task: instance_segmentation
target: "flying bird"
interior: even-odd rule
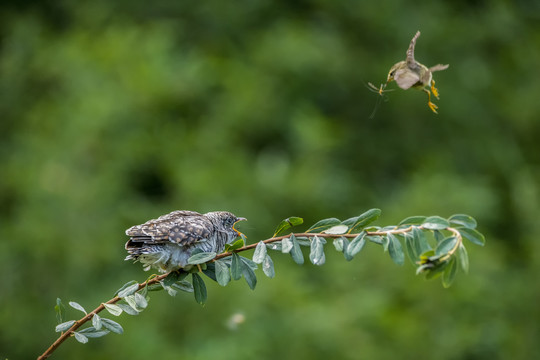
[[[428,107],[435,113],[437,113],[438,106],[431,102],[431,92],[438,100],[439,94],[433,79],[433,72],[447,69],[449,65],[438,64],[429,68],[415,60],[414,53],[416,42],[420,35],[420,31],[417,32],[411,41],[408,49],[406,53],[406,60],[399,62],[392,66],[388,74],[386,84],[381,85],[380,89],[374,88],[382,95],[387,84],[394,80],[400,88],[406,90],[412,87],[426,92],[428,96]]]
[[[417,32],[411,41],[408,49],[406,53],[406,60],[396,63],[390,70],[387,77],[387,83],[395,80],[399,87],[406,90],[412,87],[420,89],[428,94],[428,106],[435,113],[437,113],[438,106],[431,102],[431,93],[438,99],[439,97],[438,91],[435,87],[435,82],[432,75],[433,72],[447,69],[449,66],[448,64],[444,65],[439,64],[429,68],[415,60],[414,53],[416,42],[420,35],[420,31]],[[431,88],[431,92],[426,88],[426,86]]]
[[[235,224],[246,219],[225,211],[218,211],[201,214],[194,211],[178,210],[148,221],[143,224],[127,228],[126,233],[130,238],[124,246],[129,254],[125,260],[132,260],[139,261],[144,265],[144,269],[149,270],[152,266],[162,272],[168,272],[182,268],[190,267],[188,260],[196,249],[206,252],[214,252],[218,254],[224,250],[225,244],[230,243],[239,236],[240,232],[234,228]]]

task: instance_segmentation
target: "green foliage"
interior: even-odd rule
[[[57,298],[55,308],[57,323],[62,323],[65,315],[65,307],[62,302],[60,298]]]
[[[103,327],[110,331],[118,334],[122,334],[123,333],[123,329],[121,325],[111,319],[103,318],[101,320]]]
[[[123,285],[116,293],[117,297],[123,298],[132,294],[138,290],[139,284],[134,280],[131,281]]]
[[[343,251],[345,255],[345,258],[349,261],[353,259],[355,255],[359,253],[364,247],[366,243],[366,232],[361,232],[349,243],[347,239],[343,238]]]
[[[203,279],[196,273],[193,273],[192,276],[193,286],[195,299],[197,303],[202,304],[206,303],[207,297],[207,291],[206,286]]]
[[[109,304],[105,303],[103,304],[106,310],[111,314],[115,316],[120,316],[123,310],[119,305],[113,304]]]
[[[396,236],[391,233],[388,233],[387,238],[388,236],[388,251],[391,258],[397,265],[403,265],[404,263],[404,254],[401,243],[400,242],[397,238]]]
[[[289,218],[282,220],[282,221],[277,227],[274,233],[273,237],[277,236],[280,233],[294,226],[300,225],[303,223],[303,219],[299,217],[289,217]]]
[[[72,320],[59,324],[55,327],[55,331],[58,332],[62,332],[68,330],[71,326],[75,324],[75,320]]]
[[[270,279],[275,275],[273,263],[268,253],[268,248],[283,254],[289,254],[294,262],[299,265],[305,263],[300,241],[309,248],[309,258],[312,264],[319,266],[326,264],[326,256],[324,246],[328,239],[332,239],[335,250],[344,254],[346,260],[350,261],[363,250],[368,238],[388,252],[392,261],[398,265],[404,265],[405,254],[398,236],[403,237],[409,258],[417,268],[417,274],[424,273],[427,279],[433,279],[441,276],[443,287],[448,288],[455,280],[459,263],[464,272],[468,272],[468,259],[463,240],[465,238],[478,245],[484,245],[484,236],[474,229],[476,221],[468,215],[455,215],[448,219],[437,216],[423,217],[417,216],[407,218],[395,226],[375,227],[365,228],[382,214],[379,209],[372,209],[359,216],[342,221],[335,218],[321,220],[300,235],[293,233],[287,236],[276,237],[276,234],[298,222],[300,218],[289,218],[282,221],[278,226],[273,238],[248,246],[244,246],[244,238],[232,244],[221,255],[211,252],[197,252],[188,259],[188,264],[197,266],[172,272],[161,277],[159,284],[172,296],[176,296],[178,291],[193,292],[196,303],[203,305],[207,302],[208,296],[207,286],[199,274],[199,270],[221,286],[226,286],[233,280],[238,280],[243,277],[251,290],[255,290],[257,283],[257,264],[262,264],[262,270]],[[104,303],[104,308],[113,315],[118,316],[124,311],[136,315],[148,307],[148,283],[152,281],[151,276],[144,285],[131,281],[123,285],[117,293],[119,298],[126,303],[117,305]],[[121,334],[124,329],[117,323],[93,313],[91,326],[81,331],[74,331],[70,328],[75,325],[75,321],[69,321],[56,326],[56,332],[71,331],[78,342],[87,343],[89,337],[98,337],[106,335],[108,331]],[[431,233],[436,243],[434,251],[428,243],[426,232]],[[78,303],[70,301],[69,306],[86,314],[86,310]],[[254,249],[252,260],[238,254],[249,249]],[[192,277],[191,283],[184,279],[190,272]],[[56,312],[61,307],[61,301],[57,298]],[[443,238],[445,231],[452,235]],[[458,228],[453,228],[449,224],[457,224]]]
[[[215,258],[217,254],[214,252],[202,252],[191,256],[188,260],[188,264],[201,264],[209,261]]]
[[[364,213],[359,216],[355,217],[346,220],[341,223],[349,227],[348,233],[352,233],[357,232],[361,230],[371,223],[378,219],[381,214],[381,209],[370,209]]]

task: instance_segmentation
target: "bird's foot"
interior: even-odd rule
[[[436,81],[432,80],[431,85],[431,90],[434,96],[438,99],[439,99],[439,95],[438,90],[435,86],[435,82]]]
[[[430,101],[428,101],[428,105],[431,110],[435,113],[437,114],[438,112],[437,113],[438,106]]]

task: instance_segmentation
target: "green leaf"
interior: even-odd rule
[[[448,264],[448,262],[444,262],[440,264],[439,264],[433,268],[429,269],[429,271],[427,271],[425,276],[426,280],[429,280],[434,279],[442,275],[445,269]]]
[[[101,337],[110,333],[108,330],[98,330],[93,327],[88,327],[78,332],[81,334],[82,334],[88,338],[96,338]]]
[[[344,237],[339,237],[341,238],[336,238],[333,240],[333,244],[336,250],[336,251],[341,252],[345,251],[344,250]]]
[[[398,225],[419,225],[423,223],[425,221],[426,217],[427,216],[410,216],[412,217],[408,217],[400,222]]]
[[[232,254],[231,269],[231,275],[234,280],[238,280],[241,278],[242,274],[241,261],[239,255],[235,253]]]
[[[468,273],[469,267],[469,262],[468,255],[467,251],[465,247],[462,242],[459,247],[458,250],[458,257],[461,268],[465,273]]]
[[[343,238],[343,253],[346,260],[346,261],[350,261],[353,259],[350,255],[348,249],[350,242],[347,238]],[[366,238],[365,236],[364,239]]]
[[[443,287],[447,288],[450,287],[454,280],[456,275],[457,269],[457,262],[455,258],[453,256],[444,270],[442,277],[442,281]]]
[[[275,272],[273,262],[270,256],[267,254],[262,264],[262,268],[264,273],[267,277],[272,278],[275,276]]]
[[[446,238],[439,243],[435,250],[435,254],[438,255],[442,255],[446,254],[452,250],[456,246],[457,242],[457,238],[453,236],[451,237]]]
[[[123,311],[129,315],[135,316],[139,314],[139,311],[138,311],[134,309],[130,306],[127,304],[123,304],[121,303],[116,305]]]
[[[190,293],[194,292],[194,290],[193,286],[189,281],[185,280],[182,280],[175,283],[171,286],[173,289],[181,291]]]
[[[242,256],[240,256],[241,261],[243,261],[244,262],[254,270],[258,269],[258,265],[250,259]]]
[[[175,283],[184,279],[188,274],[187,272],[181,271],[174,271],[169,273],[169,274],[165,279],[161,280],[161,284],[166,287],[170,287]]]
[[[139,285],[136,281],[135,283],[131,285],[124,288],[118,292],[117,296],[121,298],[131,295],[137,291],[138,291],[139,287]]]
[[[414,238],[412,235],[406,234],[405,239],[406,251],[409,258],[414,266],[419,259],[418,255],[414,246]]]
[[[206,286],[203,279],[196,273],[193,273],[192,276],[194,292],[196,302],[202,305],[206,302],[207,298],[207,291]]]
[[[484,246],[485,242],[485,238],[484,237],[481,233],[476,230],[468,228],[462,227],[458,228],[457,229],[462,237],[477,245]]]
[[[448,228],[450,226],[449,221],[439,216],[431,216],[427,218],[426,218],[422,225],[423,228],[430,230],[440,230]]]
[[[55,331],[58,332],[62,332],[67,330],[77,322],[75,320],[71,320],[60,324],[55,327]]]
[[[203,273],[204,274],[208,277],[214,281],[217,281],[215,271],[215,262],[208,262],[210,263],[205,263],[202,265]]]
[[[476,220],[472,217],[468,215],[462,214],[454,214],[456,215],[452,215],[449,219],[450,223],[453,224],[459,225],[467,228],[474,229],[476,228],[477,224]]]
[[[56,300],[56,304],[54,308],[55,310],[57,321],[57,323],[62,323],[65,313],[65,307],[62,302],[60,298],[57,298]]]
[[[281,248],[282,253],[288,253],[292,250],[293,246],[293,244],[290,238],[284,238],[281,242],[282,250]]]
[[[76,309],[86,314],[87,314],[86,310],[79,304],[75,302],[71,301],[70,300],[69,304],[72,308]]]
[[[346,249],[346,260],[348,261],[352,260],[352,258],[362,250],[365,245],[366,241],[365,236],[365,232],[363,231],[353,239],[348,245]]]
[[[249,263],[250,262],[244,261],[248,259],[241,257],[242,262],[241,267],[242,265],[242,273],[247,283],[251,290],[254,290],[256,286],[257,282],[257,280],[256,275],[254,271],[251,267]]]
[[[382,240],[383,251],[386,252],[388,251],[388,247],[390,242],[390,238],[389,240],[388,236],[384,236],[383,235]]]
[[[358,216],[346,220],[341,223],[350,227],[348,233],[353,233],[362,229],[379,218],[381,214],[381,210],[376,208],[369,210]]]
[[[341,225],[336,225],[321,232],[321,233],[330,234],[345,234],[349,229],[346,225],[340,224]]]
[[[384,242],[382,237],[378,235],[372,236],[367,236],[366,234],[366,239],[370,241],[371,242],[375,243],[379,245],[384,245]]]
[[[322,239],[317,236],[314,236],[312,240],[311,248],[309,258],[310,256],[310,261],[315,265],[322,266],[325,262],[325,257]]]
[[[304,257],[302,251],[298,242],[294,234],[291,234],[290,239],[292,243],[293,246],[290,252],[292,258],[294,262],[300,265],[304,264]]]
[[[296,239],[300,246],[304,246],[309,247],[311,246],[311,242],[309,238],[305,237],[297,237]]]
[[[130,281],[125,284],[119,289],[115,292],[115,296],[116,295],[120,297],[124,297],[119,295],[120,293],[129,287],[135,285],[133,284],[137,284],[138,286],[138,282],[134,280]],[[125,296],[129,295],[131,294],[128,294]]]
[[[179,280],[179,273],[176,271],[172,271],[174,272],[170,272],[165,279],[161,280],[161,284],[165,287],[169,287],[173,284]]]
[[[169,296],[175,297],[177,295],[177,291],[171,286],[167,286],[162,283],[161,283],[163,287],[167,292]]]
[[[403,265],[404,263],[404,258],[405,256],[403,251],[402,246],[399,240],[396,236],[389,232],[387,236],[389,240],[388,244],[388,248],[389,254],[394,263],[395,263],[399,265]]]
[[[140,312],[144,309],[140,309],[137,305],[134,295],[129,295],[131,296],[127,296],[124,298],[124,302],[125,300],[127,304],[135,310],[139,312]]]
[[[119,306],[115,304],[111,304],[103,303],[103,305],[107,311],[111,314],[115,316],[117,316],[121,315],[122,311],[122,310]]]
[[[92,323],[93,327],[97,330],[100,330],[102,326],[101,322],[101,318],[98,314],[94,314],[92,318]]]
[[[159,283],[157,283],[151,284],[145,287],[146,288],[148,292],[153,291],[160,291],[164,289],[161,282]]]
[[[321,220],[316,223],[307,230],[306,229],[306,233],[319,233],[333,226],[341,224],[341,220],[334,218],[329,218],[327,219]]]
[[[266,244],[262,241],[260,241],[257,245],[254,252],[253,257],[253,261],[258,264],[261,264],[264,260],[265,257],[267,253]]]
[[[431,250],[431,248],[423,231],[419,228],[415,226],[413,226],[412,231],[414,248],[417,255],[418,256],[430,250]]]
[[[216,270],[216,278],[218,283],[222,286],[226,286],[231,280],[231,275],[229,269],[227,265],[224,261],[218,260],[215,262]],[[266,248],[263,242],[263,248],[265,249],[265,254],[266,252]],[[257,245],[260,245],[262,242],[261,242]]]
[[[135,293],[134,296],[135,301],[138,308],[143,309],[144,309],[147,307],[148,303],[147,299],[142,295],[139,293]]]
[[[295,226],[299,225],[303,223],[303,219],[299,217],[290,217],[288,218],[281,221],[281,222],[276,229],[274,233],[273,237],[276,237],[279,233],[292,227]]]
[[[244,246],[245,242],[243,238],[241,238],[230,244],[226,244],[225,247],[225,252],[231,252],[238,249],[242,248]]]
[[[433,230],[432,232],[435,239],[437,243],[439,243],[446,238],[444,234],[441,231],[437,230]]]
[[[193,255],[189,258],[188,259],[188,264],[194,265],[199,264],[205,263],[213,259],[217,256],[217,253],[213,252],[203,252]]]
[[[123,329],[121,325],[114,321],[106,318],[102,318],[102,323],[103,327],[104,327],[112,332],[119,334],[121,334],[123,333]]]
[[[84,344],[88,342],[88,338],[84,335],[78,332],[73,332],[75,339],[79,342]]]
[[[274,242],[266,244],[267,249],[275,250],[276,251],[280,251],[282,250],[282,246],[281,241],[278,241]]]

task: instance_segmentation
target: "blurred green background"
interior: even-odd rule
[[[253,293],[243,280],[224,288],[209,283],[209,301],[203,308],[195,303],[191,294],[153,294],[149,309],[137,317],[121,316],[125,335],[112,334],[83,346],[70,338],[52,357],[60,359],[142,359],[146,357],[204,359],[419,359],[529,359],[540,352],[539,270],[540,196],[540,79],[540,4],[534,1],[464,1],[415,3],[397,0],[373,2],[317,0],[274,2],[266,0],[226,1],[43,1],[2,2],[0,6],[0,335],[0,359],[34,359],[56,339],[54,306],[57,296],[92,309],[128,280],[147,278],[140,265],[124,262],[124,229],[179,208],[199,211],[228,210],[250,219],[240,227],[252,242],[270,236],[280,219],[300,215],[309,224],[326,217],[349,218],[375,206],[384,210],[378,225],[390,225],[410,215],[450,215],[463,212],[475,217],[488,242],[485,249],[470,245],[471,274],[460,274],[450,289],[415,276],[413,266],[398,267],[372,243],[350,264],[329,247],[326,266],[296,266],[288,256],[275,255],[276,279],[266,279],[262,274]],[[435,74],[440,95],[438,116],[428,110],[425,94],[416,90],[390,92],[373,119],[368,118],[378,99],[364,84],[383,82],[391,65],[403,59],[410,40],[417,30],[421,30],[415,57],[424,64],[450,63],[449,70]],[[226,325],[235,314],[246,320],[235,328]],[[70,319],[82,314],[68,309]]]

